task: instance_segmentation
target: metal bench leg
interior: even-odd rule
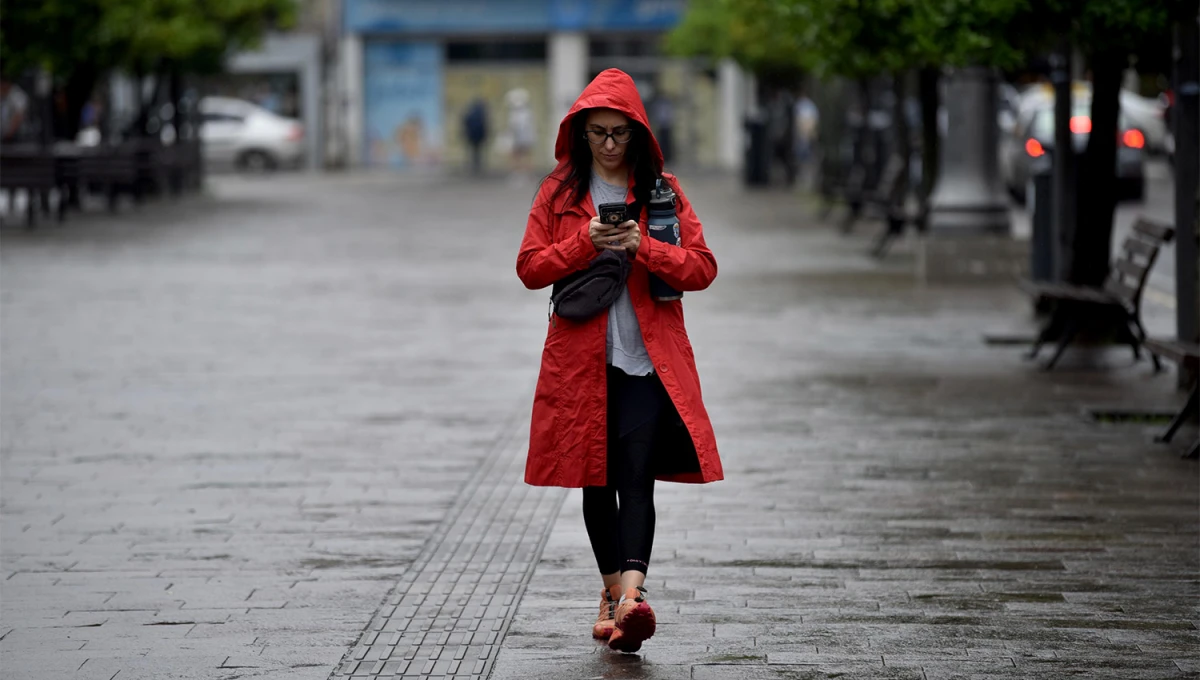
[[[1055,353],[1048,363],[1043,366],[1043,370],[1048,371],[1052,369],[1064,353],[1067,348],[1075,338],[1079,331],[1078,322],[1073,319],[1067,321],[1063,329],[1063,333]]]
[[[1135,316],[1129,319],[1136,331],[1135,335],[1139,347],[1147,339],[1147,334],[1139,319]],[[1155,374],[1163,371],[1161,362],[1157,354],[1151,352],[1150,354]]]
[[[1192,447],[1189,452],[1184,455],[1183,458],[1188,459],[1196,459],[1200,458],[1200,440],[1198,440]]]
[[[35,227],[37,222],[37,208],[36,204],[37,200],[36,193],[31,189],[26,189],[27,199],[26,211],[27,215],[27,228],[31,229]]]
[[[1200,381],[1194,386],[1183,409],[1176,415],[1163,434],[1156,438],[1156,441],[1163,442],[1169,442],[1182,424],[1194,416],[1200,403]]]
[[[1062,326],[1059,314],[1056,310],[1039,332],[1030,350],[1025,356],[1026,359],[1031,360],[1036,358],[1041,348],[1045,343],[1054,333],[1054,331]]]
[[[1135,331],[1133,326],[1133,322],[1127,322],[1121,329],[1122,340],[1131,347],[1135,361],[1141,360],[1141,339]]]

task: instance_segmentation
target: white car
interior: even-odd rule
[[[215,166],[232,164],[240,169],[258,172],[267,172],[283,167],[296,167],[302,162],[304,153],[304,129],[299,121],[278,115],[249,101],[215,96],[202,98],[199,104],[201,122],[200,136],[203,144],[205,162]]]

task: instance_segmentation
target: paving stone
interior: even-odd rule
[[[727,473],[721,485],[658,485],[658,538],[648,586],[662,625],[640,655],[615,655],[589,637],[598,585],[579,513],[579,495],[529,490],[520,483],[524,432],[544,327],[545,291],[525,292],[511,273],[523,217],[502,228],[479,215],[524,215],[531,192],[488,183],[463,187],[434,178],[357,175],[214,180],[207,196],[6,235],[0,258],[0,394],[6,406],[0,416],[0,642],[7,677],[246,678],[462,677],[525,678],[730,678],[1195,677],[1199,642],[1196,467],[1153,441],[1151,426],[1098,426],[1079,415],[1084,405],[1174,407],[1181,396],[1124,352],[1099,350],[1047,375],[979,339],[988,327],[1030,327],[1028,302],[1010,286],[920,287],[913,284],[914,243],[904,241],[885,262],[863,257],[869,234],[843,235],[814,219],[798,195],[742,191],[730,180],[697,179],[692,195],[722,269],[712,289],[687,295],[689,329]],[[1173,330],[1171,311],[1148,304],[1145,313],[1152,335]],[[479,600],[479,586],[495,573],[507,602]],[[368,663],[341,674],[359,651]],[[439,224],[418,238],[412,224]]]

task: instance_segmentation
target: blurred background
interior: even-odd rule
[[[818,195],[847,232],[862,218],[885,223],[873,252],[882,258],[899,235],[943,228],[1013,236],[1009,254],[982,268],[1097,287],[1108,277],[1111,251],[1139,215],[1186,227],[1196,220],[1196,5],[1179,0],[991,0],[976,2],[789,0],[217,0],[194,4],[162,0],[46,0],[7,7],[2,22],[4,208],[9,219],[83,207],[91,197],[149,196],[198,189],[206,172],[330,171],[369,168],[534,178],[551,168],[556,125],[587,82],[604,68],[622,68],[635,79],[671,168],[734,175],[745,185]],[[1195,337],[1195,239],[1185,238],[1157,281],[1179,299],[1181,337]],[[1173,262],[1185,263],[1178,292]]]

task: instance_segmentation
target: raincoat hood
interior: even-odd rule
[[[571,128],[575,116],[588,109],[597,108],[607,108],[617,110],[631,120],[638,122],[646,129],[649,140],[649,146],[654,162],[655,170],[661,173],[664,164],[663,155],[656,139],[650,129],[646,112],[633,80],[629,75],[618,69],[607,69],[598,75],[582,92],[560,124],[555,149],[555,158],[561,164],[569,163],[572,144],[585,142],[581,139],[572,139]]]

